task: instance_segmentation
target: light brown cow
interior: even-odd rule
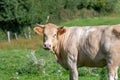
[[[48,23],[50,24],[42,25],[37,25],[33,30],[39,34],[43,34],[43,48],[50,50],[53,52],[59,64],[63,67],[68,70],[70,70],[70,80],[78,80],[78,73],[77,68],[80,67],[84,66],[93,67],[100,67],[107,66],[108,72],[108,80],[116,80],[118,79],[117,72],[120,62],[120,25],[115,25],[91,27],[88,26],[84,27],[75,26],[73,27],[59,27],[54,24]]]

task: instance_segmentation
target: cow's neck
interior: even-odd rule
[[[66,39],[66,35],[67,37],[66,33],[64,34],[60,36],[59,36],[57,45],[55,47],[53,50],[55,55],[57,59],[58,61],[58,59],[62,59],[64,56],[61,55],[64,54],[65,50],[64,52],[65,48],[65,45],[66,41],[65,43]],[[63,47],[63,45],[64,45],[64,46]]]

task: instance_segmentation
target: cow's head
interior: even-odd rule
[[[58,41],[60,35],[64,34],[66,31],[67,30],[63,27],[59,27],[54,24],[50,23],[45,25],[40,25],[38,24],[34,29],[34,31],[40,35],[42,34],[43,36],[43,48],[45,49],[52,50],[53,52],[53,48],[57,45]]]

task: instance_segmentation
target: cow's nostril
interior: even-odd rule
[[[43,47],[43,48],[48,49],[52,48],[51,47],[51,45],[49,44],[45,44],[44,42]]]
[[[49,43],[48,47],[50,48],[51,46]]]
[[[46,48],[46,44],[43,44],[43,48]]]

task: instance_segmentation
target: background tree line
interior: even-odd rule
[[[120,1],[118,0],[0,0],[0,32],[1,38],[0,40],[3,39],[6,34],[4,33],[7,31],[11,31],[12,33],[16,32],[19,34],[21,34],[27,27],[31,27],[35,25],[37,23],[45,24],[46,22],[47,17],[49,17],[49,19],[47,22],[59,23],[60,22],[69,20],[78,17],[76,18],[80,17],[84,18],[85,17],[89,17],[103,15],[110,13],[119,13],[120,11]]]

